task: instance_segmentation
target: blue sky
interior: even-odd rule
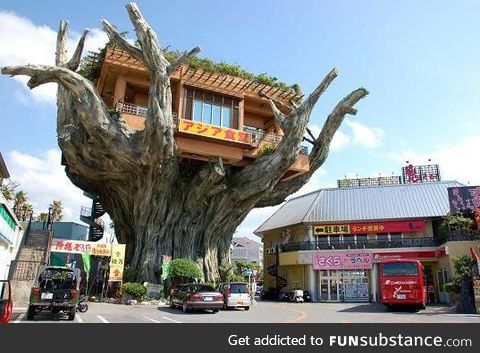
[[[309,93],[334,66],[339,69],[339,76],[320,100],[312,115],[311,128],[318,132],[325,118],[338,100],[357,87],[366,87],[371,94],[357,105],[357,117],[349,117],[335,137],[328,160],[300,193],[336,185],[336,180],[345,176],[363,177],[398,174],[406,160],[423,165],[429,158],[440,165],[444,180],[453,179],[473,185],[480,184],[480,169],[475,154],[480,142],[480,57],[479,24],[480,2],[476,1],[365,1],[249,1],[233,2],[205,1],[137,1],[139,7],[157,33],[162,44],[184,51],[200,44],[203,57],[235,63],[254,73],[269,73],[288,83],[299,83],[305,93]],[[72,188],[59,165],[59,155],[55,131],[56,110],[53,87],[36,89],[31,92],[18,80],[2,76],[0,80],[0,149],[6,160],[14,180],[18,181],[39,209],[45,209],[52,198],[62,199],[67,207],[67,218],[77,221],[80,204],[88,205],[88,200]],[[124,7],[125,1],[84,1],[74,7],[63,1],[48,1],[40,2],[3,0],[0,6],[0,66],[22,63],[49,63],[53,61],[56,30],[61,19],[69,20],[74,41],[85,27],[94,29],[87,45],[90,50],[97,48],[106,38],[100,31],[102,18],[107,19],[134,39],[134,34]],[[268,208],[254,211],[238,229],[238,235],[250,235],[275,209]]]

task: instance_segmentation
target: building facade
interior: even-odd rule
[[[425,269],[429,303],[449,303],[449,295],[443,289],[443,284],[454,275],[452,258],[470,253],[470,248],[479,246],[478,231],[443,232],[439,229],[443,219],[450,211],[447,188],[463,186],[456,182],[429,182],[420,183],[323,189],[288,201],[254,232],[263,238],[265,275],[264,287],[278,292],[298,287],[310,290],[315,301],[332,302],[356,302],[379,301],[379,262],[384,259],[414,258],[421,261]]]
[[[7,279],[11,261],[14,260],[20,245],[23,233],[23,229],[20,223],[2,193],[0,193],[0,279]],[[3,186],[4,179],[11,177],[0,153],[0,186]]]
[[[172,111],[176,145],[179,153],[183,158],[196,160],[200,163],[207,163],[211,157],[221,157],[224,164],[236,167],[243,167],[252,163],[268,149],[274,148],[282,138],[283,132],[274,117],[267,99],[259,95],[260,91],[288,106],[293,101],[301,98],[292,90],[273,87],[254,81],[183,65],[171,75]],[[107,106],[116,112],[129,133],[134,133],[145,128],[145,119],[147,112],[149,81],[149,73],[147,67],[141,62],[114,45],[107,48],[100,75],[97,82],[97,88]],[[308,149],[302,147],[296,160],[284,175],[283,180],[289,179],[309,171]]]
[[[232,242],[232,252],[231,259],[233,262],[242,261],[252,262],[261,264],[263,259],[263,245],[247,237],[233,237]]]

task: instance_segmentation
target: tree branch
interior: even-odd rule
[[[309,156],[310,162],[310,171],[297,177],[284,182],[280,182],[257,203],[255,207],[264,207],[277,205],[285,200],[286,197],[299,190],[311,177],[315,172],[325,161],[328,155],[331,141],[335,133],[341,125],[346,114],[357,113],[353,107],[358,101],[368,95],[368,91],[362,88],[352,92],[340,101],[329,115],[319,135],[315,140],[314,146],[311,151]]]
[[[218,183],[225,178],[225,171],[222,159],[218,158],[213,160],[204,168],[198,172],[196,176],[191,183],[192,187],[190,196],[189,196],[187,208],[193,212],[198,206],[199,200],[207,201],[209,197],[226,189],[226,185],[223,183]]]
[[[157,69],[162,75],[166,75],[166,68],[169,63],[164,56],[156,34],[144,18],[141,13],[138,7],[135,3],[130,3],[125,5],[131,21],[134,26],[138,41],[142,51],[144,60],[150,68],[153,74]]]
[[[73,71],[77,70],[80,64],[85,41],[86,37],[90,30],[86,29],[85,29],[79,41],[75,51],[72,57],[68,62],[66,65],[67,68]]]
[[[55,58],[55,62],[56,66],[64,66],[67,60],[67,40],[68,22],[62,20],[60,23],[58,33],[57,31],[56,49]]]
[[[330,71],[322,81],[317,87],[309,96],[297,109],[299,115],[306,113],[310,114],[313,107],[321,96],[337,76],[339,71],[335,68]]]
[[[129,43],[126,38],[125,38],[106,20],[102,20],[103,29],[107,34],[110,40],[111,41],[120,47],[128,53],[139,60],[143,61],[145,60],[143,54],[141,50],[135,46]]]
[[[178,68],[190,58],[194,56],[200,52],[201,48],[197,46],[190,51],[185,53],[175,60],[168,65],[167,70],[167,75],[169,76],[175,72]]]
[[[63,86],[75,99],[76,108],[79,112],[78,116],[85,130],[92,136],[99,136],[100,129],[110,135],[110,121],[108,111],[103,101],[96,91],[91,82],[80,75],[66,68],[41,65],[28,65],[24,66],[19,66],[3,67],[0,73],[13,76],[22,75],[26,75],[31,77],[26,85],[31,89],[43,84],[51,82],[55,82]],[[84,113],[88,110],[88,114]]]

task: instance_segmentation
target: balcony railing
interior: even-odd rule
[[[252,146],[257,146],[263,141],[271,144],[275,146],[279,144],[283,137],[272,132],[264,132],[263,130],[248,126],[244,126],[243,131],[244,131],[251,135]],[[129,103],[119,102],[116,105],[115,109],[117,112],[130,114],[145,117],[147,116],[148,108],[146,107],[133,104]],[[306,146],[300,146],[299,154],[308,155],[308,150]],[[178,124],[178,118],[176,113],[172,113],[173,117],[174,123]]]
[[[306,241],[284,244],[280,245],[280,251],[284,252],[301,251],[344,249],[378,249],[387,248],[420,247],[432,247],[441,245],[449,241],[480,241],[480,231],[474,230],[469,231],[450,231],[446,236],[440,237],[406,238],[400,239],[386,240],[366,239],[368,240],[346,241],[310,241]]]

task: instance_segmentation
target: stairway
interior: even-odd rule
[[[33,285],[39,266],[49,263],[50,230],[37,230],[35,231],[29,230],[25,237],[23,244],[20,247],[15,260],[11,261],[9,276],[12,287],[14,307],[24,307],[28,304],[31,288]]]
[[[100,217],[106,213],[105,210],[98,197],[84,191],[85,196],[92,198],[92,208],[81,207],[80,220],[86,223],[90,226],[89,231],[89,241],[97,241],[103,238],[104,232],[104,222]]]
[[[276,289],[278,294],[285,286],[287,286],[288,282],[286,279],[278,274],[279,270],[279,266],[277,265],[272,265],[267,268],[267,273],[276,278]]]

